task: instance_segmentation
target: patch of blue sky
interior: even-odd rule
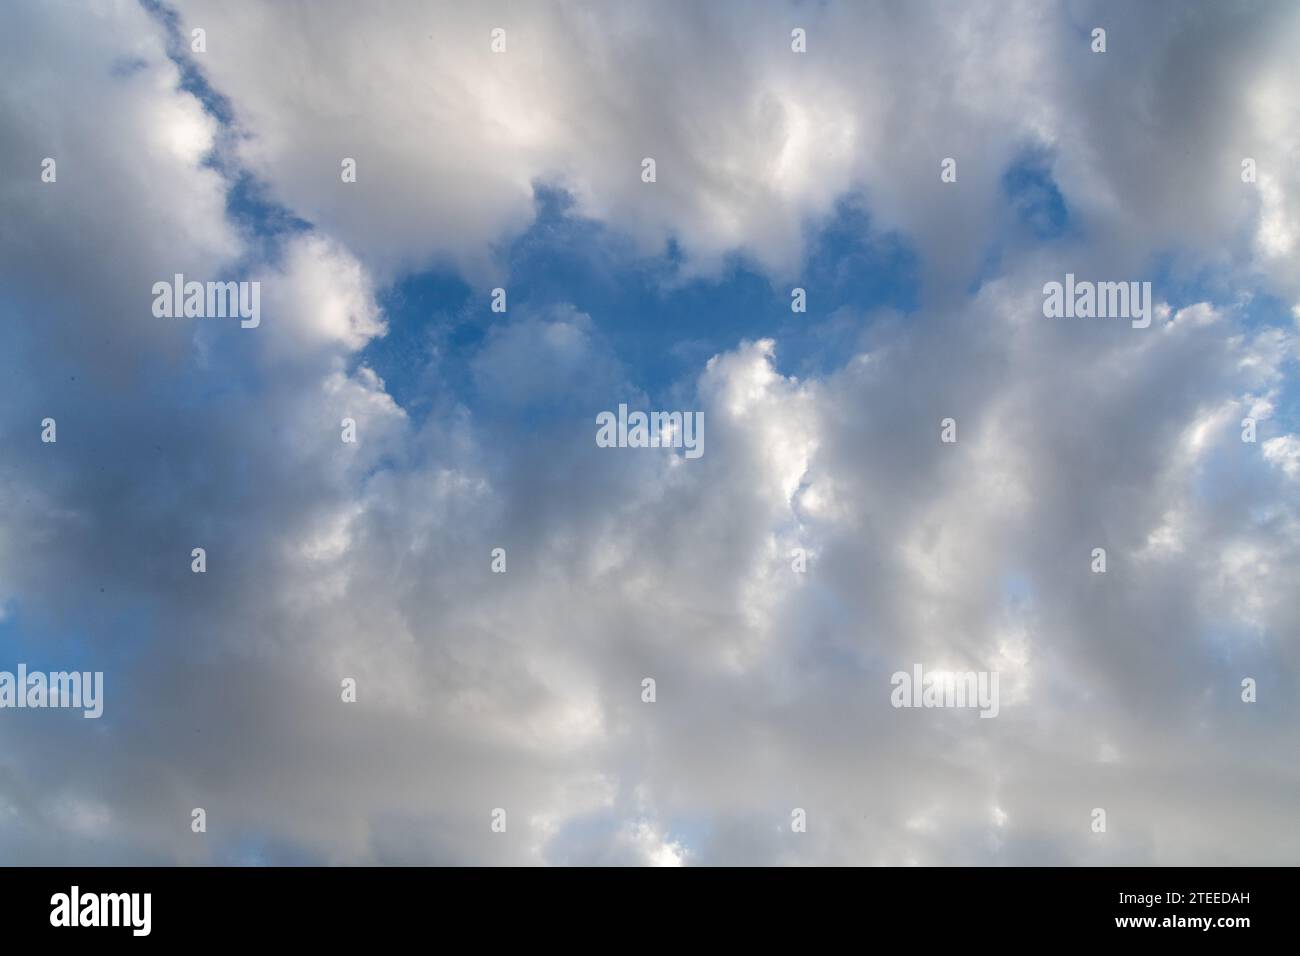
[[[743,252],[730,256],[717,276],[684,277],[681,252],[671,240],[658,257],[637,257],[628,239],[606,225],[576,215],[569,194],[539,184],[535,189],[536,216],[529,228],[498,250],[507,274],[508,313],[490,312],[490,289],[472,289],[457,275],[435,270],[405,278],[380,296],[389,324],[389,335],[370,344],[360,358],[382,377],[394,399],[418,417],[423,387],[428,385],[430,350],[439,349],[438,375],[473,401],[468,362],[479,352],[492,326],[530,314],[544,317],[567,303],[591,318],[595,330],[652,399],[665,395],[685,377],[694,376],[710,356],[736,347],[741,341],[772,337],[778,342],[778,368],[803,375],[835,370],[852,356],[857,333],[875,309],[914,311],[919,300],[918,257],[899,236],[873,233],[869,215],[857,200],[847,196],[832,216],[808,237],[808,253],[800,276],[779,287]],[[791,311],[791,290],[799,286],[807,291],[807,313]],[[855,320],[841,322],[846,310]]]
[[[1077,223],[1072,221],[1065,199],[1052,174],[1050,153],[1037,149],[1024,152],[1005,171],[1001,180],[1002,191],[1015,215],[1017,222],[1036,239],[1045,241],[1077,233]]]
[[[213,89],[190,56],[191,38],[181,34],[179,13],[158,0],[140,0],[142,7],[163,26],[167,34],[167,54],[181,73],[180,89],[195,96],[202,104],[205,110],[226,127],[232,126],[233,112],[229,99]]]
[[[1070,213],[1069,206],[1052,173],[1052,154],[1046,149],[1034,147],[1023,151],[1008,165],[1000,180],[1001,193],[1005,201],[1004,217],[984,254],[980,268],[967,289],[968,293],[974,295],[984,283],[1000,275],[1003,271],[1004,257],[1014,248],[1057,240],[1078,240],[1083,234],[1082,225]]]
[[[106,673],[136,666],[130,659],[133,648],[143,651],[157,638],[149,623],[155,616],[137,601],[104,592],[91,580],[78,589],[78,599],[84,609],[91,611],[96,622],[94,630],[83,633],[63,630],[51,624],[28,618],[19,603],[11,601],[6,604],[4,618],[0,620],[0,670],[13,672],[18,663],[26,664],[29,672],[70,671],[102,671]]]
[[[1167,301],[1175,311],[1204,301],[1230,313],[1232,325],[1226,328],[1233,334],[1257,334],[1273,329],[1282,331],[1292,338],[1298,330],[1291,304],[1260,288],[1242,288],[1239,282],[1233,281],[1234,271],[1228,264],[1191,270],[1184,268],[1177,253],[1171,252],[1159,258],[1152,273],[1153,297],[1158,301]],[[1297,364],[1293,358],[1283,362],[1284,380],[1275,401],[1273,416],[1261,424],[1259,438],[1261,442],[1272,436],[1300,431],[1300,383],[1297,378]]]
[[[1001,193],[1005,201],[1005,217],[984,255],[980,269],[968,288],[970,294],[975,294],[984,283],[1000,275],[1003,270],[1003,260],[1009,249],[1057,240],[1078,240],[1082,235],[1082,225],[1071,215],[1067,202],[1052,173],[1052,154],[1046,149],[1035,147],[1024,150],[1008,165],[1000,180]]]

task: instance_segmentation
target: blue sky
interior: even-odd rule
[[[916,255],[899,236],[873,236],[869,217],[852,196],[846,197],[831,220],[809,231],[810,256],[799,281],[818,292],[803,315],[791,312],[791,287],[774,287],[770,278],[739,254],[727,260],[719,275],[702,278],[680,277],[680,253],[670,241],[660,257],[637,257],[608,228],[574,214],[570,196],[538,184],[535,194],[536,217],[524,234],[509,241],[501,255],[510,310],[539,313],[566,304],[596,319],[596,328],[620,358],[635,369],[635,384],[655,402],[708,357],[745,338],[778,337],[782,344],[778,366],[786,374],[825,374],[843,363],[848,343],[834,328],[834,314],[845,309],[864,316],[879,308],[908,313],[917,307]],[[474,355],[494,326],[489,289],[473,288],[457,275],[434,271],[408,277],[385,291],[384,310],[389,319],[389,334],[371,343],[357,358],[375,368],[399,403],[410,411],[417,407],[431,339],[445,348],[448,361],[439,371],[454,378],[466,372],[460,360]]]

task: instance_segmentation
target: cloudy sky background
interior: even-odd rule
[[[1293,3],[234,3],[18,2],[0,13],[0,668],[104,670],[105,713],[0,710],[0,862],[295,864],[1247,864],[1300,862],[1300,344],[1300,7]],[[1041,288],[1068,272],[1095,280],[1150,280],[1160,307],[1153,324],[1043,318]],[[595,447],[595,414],[618,406],[704,410],[705,455]],[[262,282],[262,325],[153,317],[151,286],[174,275]],[[891,709],[889,675],[913,666],[1001,672],[1001,713]],[[790,313],[792,287],[807,288],[808,314]],[[190,573],[191,548],[207,548],[208,573]],[[508,289],[508,313],[489,311],[492,287]],[[939,182],[942,158],[957,158],[958,183]],[[1092,548],[1108,549],[1108,573],[1090,573]],[[1259,443],[1239,440],[1244,416],[1258,419]],[[507,548],[508,573],[490,573],[492,548]],[[358,703],[340,702],[341,678],[358,680]],[[43,417],[58,420],[58,443],[40,443]],[[208,833],[190,832],[192,807],[207,809]],[[959,442],[939,442],[939,420],[952,416]],[[357,159],[358,182],[340,182],[341,158]],[[1258,680],[1258,703],[1241,703],[1242,678]],[[357,444],[340,442],[341,418],[358,422]],[[790,52],[792,28],[807,29],[807,54]],[[57,184],[39,181],[45,156],[58,160]],[[490,832],[492,808],[508,810],[507,833]],[[1108,832],[1091,832],[1091,808],[1107,809]],[[1089,50],[1094,26],[1108,30],[1106,54]],[[490,52],[492,28],[507,29],[507,53]],[[658,182],[641,182],[642,157],[656,158]],[[192,28],[206,29],[207,52],[189,52]],[[790,569],[795,547],[811,554],[806,575]],[[1258,183],[1241,182],[1242,158],[1257,160]],[[807,810],[808,832],[791,833],[792,808]],[[645,676],[657,679],[657,703],[640,702]]]

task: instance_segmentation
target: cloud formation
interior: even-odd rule
[[[1290,108],[1300,16],[1292,5],[806,5],[317,3],[311,7],[195,2],[180,9],[23,3],[6,13],[0,98],[0,295],[7,399],[0,414],[0,663],[104,670],[105,717],[0,711],[0,859],[15,863],[879,864],[1248,864],[1296,862],[1300,480],[1296,410],[1300,120]],[[689,371],[664,381],[618,331],[626,318],[582,306],[586,284],[617,287],[655,277],[663,320],[689,294],[729,317],[737,272],[760,276],[779,311],[797,284],[819,305],[785,335],[740,334],[698,360],[692,339],[661,342]],[[903,311],[809,282],[814,256],[830,255],[835,278],[867,268],[832,232],[846,201],[865,208],[868,238],[891,237],[919,261],[917,307]],[[541,188],[561,190],[598,249],[566,298],[532,302],[514,241],[529,234],[541,259],[563,253],[537,201]],[[148,289],[176,273],[262,282],[262,326],[152,318]],[[1159,307],[1153,325],[1042,316],[1042,285],[1066,275],[1153,282]],[[914,665],[1001,673],[1000,716],[891,708],[890,675]],[[595,414],[619,405],[703,410],[706,454],[596,447]],[[420,300],[409,283],[448,274],[469,288],[468,307]],[[389,336],[420,371],[419,403],[398,400]],[[810,341],[844,342],[828,365],[793,368],[784,359]],[[488,291],[503,283],[512,305],[492,314]],[[190,832],[191,808],[207,809],[208,833]],[[1107,53],[1089,51],[1092,27],[1107,28]],[[57,183],[40,182],[42,157],[58,159]],[[39,441],[44,417],[58,420],[58,443]],[[807,29],[808,53],[791,53],[792,28]],[[957,158],[957,182],[939,181],[942,158]],[[191,548],[206,548],[208,571],[190,572]],[[1092,808],[1107,808],[1108,832],[1090,830]],[[640,181],[642,157],[657,159],[657,182]],[[356,679],[357,703],[339,700],[343,677]],[[1258,681],[1258,703],[1241,702],[1244,677]],[[489,48],[492,28],[508,30],[504,55]],[[343,158],[357,159],[357,183],[341,182]]]

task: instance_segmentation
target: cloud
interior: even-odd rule
[[[1109,52],[1089,53],[1090,5],[914,5],[885,11],[776,5],[450,7],[318,4],[308,18],[273,5],[193,3],[177,22],[207,30],[208,52],[169,59],[166,15],[21,5],[0,48],[25,85],[0,91],[5,216],[2,314],[13,333],[0,365],[13,397],[0,412],[0,649],[7,660],[104,669],[108,699],[100,722],[35,711],[0,713],[0,857],[17,862],[685,864],[1285,863],[1294,860],[1296,623],[1300,617],[1293,324],[1267,321],[1266,303],[1296,300],[1285,237],[1295,231],[1294,117],[1281,108],[1298,18],[1288,6],[1106,9]],[[651,348],[628,349],[579,283],[565,300],[521,305],[510,242],[534,220],[538,182],[562,187],[620,255],[594,258],[607,285],[663,274],[662,310],[680,294],[713,294],[720,317],[736,308],[719,291],[739,258],[780,290],[802,271],[846,197],[919,258],[922,296],[908,313],[887,312],[853,285],[830,319],[845,350],[830,367],[792,373],[785,359],[819,321],[780,337],[738,334],[670,382],[651,379]],[[148,289],[175,274],[262,282],[261,326],[153,319]],[[889,707],[890,674],[917,664],[1001,672],[1000,717]],[[1155,322],[1043,318],[1041,287],[1066,275],[1157,279]],[[620,404],[703,411],[705,455],[595,446],[595,414]],[[509,313],[432,320],[388,293],[434,266],[482,291],[510,276]],[[409,323],[427,329],[419,403],[399,404],[371,344]],[[1059,195],[1069,226],[1044,230],[1005,181],[1028,155],[1043,195]],[[58,155],[58,183],[39,182],[39,159]],[[1259,189],[1240,181],[1243,155],[1259,161]],[[1111,831],[1090,832],[1091,807],[1108,807]],[[1259,443],[1241,442],[1240,418],[1259,418]],[[43,416],[58,418],[58,443],[38,441]],[[789,51],[794,25],[808,28],[809,53]],[[942,157],[958,158],[958,182],[939,183]],[[1259,703],[1241,703],[1241,678],[1259,680]],[[640,182],[642,156],[657,158],[659,182]],[[494,26],[508,29],[506,54],[488,48]],[[196,806],[208,810],[208,834],[188,829]],[[209,571],[190,573],[190,549],[202,546]],[[56,66],[33,52],[75,44]],[[339,178],[343,157],[358,160],[357,184]],[[790,831],[794,807],[807,810],[808,833]],[[1094,547],[1107,549],[1107,573],[1090,570]],[[341,702],[342,679],[357,680],[357,703]],[[842,270],[879,268],[846,252]]]
[[[204,23],[214,41],[197,65],[231,98],[241,131],[239,155],[286,203],[350,244],[382,275],[447,259],[475,275],[490,269],[495,245],[531,220],[533,182],[554,182],[573,193],[580,213],[618,225],[648,254],[677,241],[691,270],[715,271],[730,252],[741,249],[783,280],[798,275],[807,232],[845,192],[861,188],[884,229],[901,229],[926,249],[929,282],[959,292],[979,270],[996,222],[997,184],[1011,160],[1027,147],[1051,152],[1054,175],[1108,267],[1141,267],[1145,257],[1176,243],[1195,264],[1231,258],[1261,270],[1294,299],[1298,291],[1285,267],[1285,250],[1300,213],[1290,157],[1298,134],[1294,114],[1283,108],[1297,78],[1290,50],[1300,24],[1285,5],[1256,5],[1206,18],[1193,10],[1120,11],[1089,5],[911,5],[905,12],[765,4],[760,15],[740,16],[738,6],[680,4],[605,10],[564,3],[530,7],[389,4],[379,16],[359,17],[344,5],[325,5],[308,20],[261,5],[199,3],[185,8],[185,25]],[[1104,20],[1111,42],[1106,54],[1092,54],[1087,30]],[[337,172],[343,156],[359,160],[359,181],[346,189]],[[809,53],[791,53],[788,26],[796,23],[808,31]],[[937,190],[940,159],[957,159],[958,182]],[[1241,183],[1241,159],[1258,162],[1258,189]],[[659,181],[641,183],[640,162],[655,157]],[[490,30],[507,29],[507,51],[491,52]]]

